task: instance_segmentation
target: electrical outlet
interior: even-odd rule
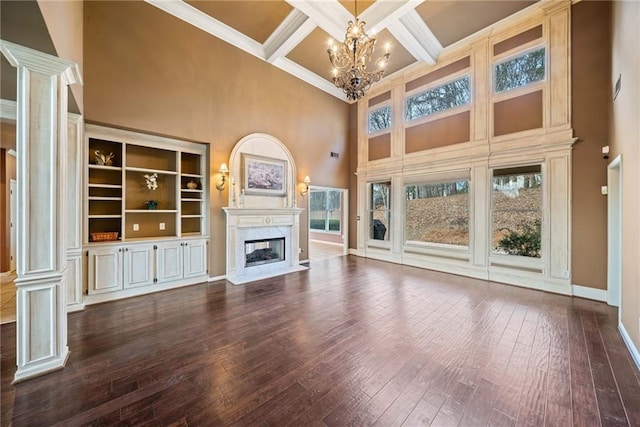
[[[139,224],[133,224],[133,231],[139,231]]]
[[[161,230],[165,230],[165,223],[159,223],[159,229]]]

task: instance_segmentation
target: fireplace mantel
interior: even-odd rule
[[[227,280],[236,285],[307,269],[299,264],[299,234],[300,228],[299,219],[303,209],[294,207],[290,208],[246,208],[224,207],[227,218],[227,251]],[[244,241],[274,238],[285,237],[285,261],[249,267],[245,267]]]

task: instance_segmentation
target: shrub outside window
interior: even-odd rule
[[[463,246],[467,247],[469,243],[469,183],[466,179],[436,183],[409,185],[405,187],[406,201],[405,237],[407,241]]]
[[[509,60],[499,63],[494,66],[494,72],[495,92],[499,93],[527,85],[534,82],[540,81],[545,79],[545,48],[543,47],[525,53]]]
[[[339,232],[341,229],[341,219],[342,215],[341,206],[341,192],[336,190],[309,190],[310,220],[310,229],[318,231],[335,231]]]
[[[540,164],[534,166],[494,170],[492,184],[492,253],[514,255],[537,258],[541,258],[541,232],[543,200],[542,195],[542,177]]]
[[[369,218],[369,226],[370,230],[369,239],[389,241],[390,232],[390,208],[391,182],[384,182],[382,183],[373,183],[370,185]]]
[[[471,99],[470,80],[469,76],[464,77],[456,80],[409,97],[405,100],[405,119],[409,121],[442,111],[470,103]]]
[[[368,133],[370,134],[378,132],[387,129],[391,127],[391,122],[392,118],[391,113],[391,106],[386,106],[370,111],[368,115]]]

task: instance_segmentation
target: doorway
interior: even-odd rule
[[[345,255],[348,253],[348,190],[338,188],[311,186],[308,193],[308,203],[309,221],[308,225],[309,239],[309,260],[313,261]]]
[[[612,306],[620,307],[621,299],[621,281],[622,263],[621,259],[622,249],[622,174],[621,155],[619,155],[608,165],[607,176],[608,195],[607,204],[608,228],[607,289],[607,303]]]

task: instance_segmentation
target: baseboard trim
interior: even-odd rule
[[[348,254],[351,255],[362,257],[365,257],[364,252],[357,249],[351,248],[349,248]]]
[[[208,283],[213,282],[221,280],[225,280],[226,279],[226,275],[221,275],[217,276],[209,277],[207,280]]]
[[[309,239],[310,242],[319,243],[343,247],[344,245],[343,243],[333,242],[326,241],[313,239]]]
[[[572,287],[572,295],[578,297],[599,301],[603,302],[607,302],[607,291],[605,290],[588,287],[573,284]]]
[[[640,354],[638,350],[635,346],[629,335],[626,330],[622,322],[619,322],[618,328],[625,343],[638,369],[640,369]]]

